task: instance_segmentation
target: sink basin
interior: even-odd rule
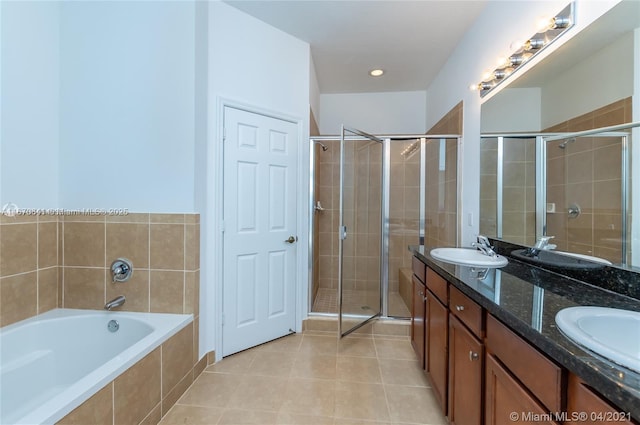
[[[430,251],[430,254],[434,259],[449,263],[470,266],[475,266],[489,268],[493,268],[502,267],[508,264],[508,260],[504,257],[499,255],[492,257],[484,254],[480,251],[476,249],[462,248],[435,248]]]
[[[510,255],[522,261],[538,265],[561,269],[598,269],[603,267],[608,263],[610,266],[611,262],[604,263],[608,260],[599,259],[600,261],[596,262],[597,257],[592,257],[578,254],[541,250],[537,251],[535,254],[531,254],[530,248],[513,250]]]
[[[601,307],[571,307],[559,311],[556,315],[555,320],[560,330],[572,341],[605,358],[640,373],[640,312]]]
[[[584,260],[606,265],[612,265],[612,262],[608,260],[601,258],[593,256],[582,254],[569,252],[559,251],[555,251],[557,254],[571,257]]]

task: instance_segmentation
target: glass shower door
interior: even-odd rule
[[[338,286],[339,290],[339,329],[341,337],[349,334],[381,314],[382,308],[382,278],[380,257],[382,238],[383,140],[358,130],[342,127],[340,157],[339,266]]]

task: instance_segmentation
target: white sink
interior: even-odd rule
[[[640,312],[601,307],[572,307],[561,310],[556,314],[555,321],[559,328],[569,339],[599,355],[635,371],[640,373]]]
[[[489,268],[493,268],[502,267],[508,264],[508,260],[504,257],[499,255],[492,257],[484,254],[480,251],[476,249],[462,248],[435,248],[430,251],[430,254],[434,259],[449,263],[470,266],[475,266]]]
[[[567,256],[580,259],[586,260],[601,264],[608,265],[612,265],[612,262],[608,260],[598,257],[596,257],[588,255],[569,252],[559,251],[552,251],[558,254]]]

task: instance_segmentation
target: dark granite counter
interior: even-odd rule
[[[485,276],[478,272],[481,268],[455,265],[433,259],[429,254],[430,248],[421,247],[409,247],[417,257],[493,315],[502,321],[518,334],[558,363],[575,374],[625,412],[629,412],[636,420],[640,421],[640,374],[596,356],[582,349],[560,333],[555,324],[555,314],[563,308],[580,305],[610,307],[640,311],[640,300],[585,283],[581,281],[509,258],[509,265],[499,269],[489,269]]]

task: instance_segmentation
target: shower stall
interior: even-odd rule
[[[499,134],[487,134],[481,136],[480,233],[523,245],[532,246],[541,235],[552,235],[557,250],[599,257],[620,265],[631,265],[631,185],[630,160],[631,124],[573,133]]]
[[[410,135],[377,137],[354,129],[344,128],[341,136],[321,136],[311,138],[310,251],[310,314],[338,316],[342,335],[350,332],[375,317],[409,318],[411,302],[411,253],[408,246],[423,244],[426,238],[434,244],[456,246],[457,233],[457,135]]]

